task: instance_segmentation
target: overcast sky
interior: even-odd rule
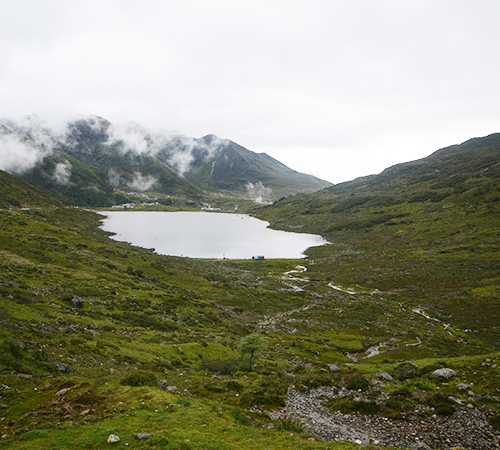
[[[379,172],[391,165],[424,157],[442,147],[500,131],[500,3],[496,0],[240,0],[15,0],[0,0],[0,118],[32,114],[53,118],[73,117],[77,114],[95,114],[115,123],[132,120],[147,127],[177,130],[193,138],[211,134],[234,141],[251,150],[270,154],[290,167],[336,183]]]

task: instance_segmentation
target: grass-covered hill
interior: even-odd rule
[[[421,448],[444,449],[457,448],[494,449],[500,426],[500,358],[497,325],[498,300],[493,256],[480,259],[469,245],[483,246],[493,255],[491,232],[497,222],[488,224],[483,206],[498,207],[487,194],[482,201],[443,208],[439,201],[406,201],[379,208],[408,206],[410,224],[379,225],[327,231],[333,244],[310,250],[306,260],[214,261],[163,256],[113,240],[98,227],[101,215],[86,210],[42,204],[37,208],[2,208],[0,214],[0,449],[67,449],[112,448],[208,450],[231,449],[344,449]],[[471,224],[455,237],[463,242],[449,254],[433,250],[429,235],[446,236],[444,229],[462,220],[464,215]],[[305,197],[292,197],[276,205],[291,216],[292,226],[314,229],[310,213],[295,215],[284,206]],[[450,378],[432,377],[439,367],[454,370]],[[0,199],[10,190],[8,183],[0,183]],[[318,199],[344,195],[323,190]],[[362,217],[362,205],[352,211],[352,220]],[[447,224],[434,220],[450,213],[455,210]],[[24,184],[28,198],[36,200],[36,192]],[[111,434],[120,437],[120,442],[107,443]],[[248,350],[248,336],[258,343]],[[261,352],[253,356],[250,369],[251,348]],[[318,225],[328,226],[318,213]]]
[[[315,250],[310,254],[322,260],[321,271],[331,271],[331,278],[344,285],[368,290],[391,291],[396,298],[411,300],[413,305],[427,305],[441,315],[477,332],[487,335],[496,346],[500,345],[500,253],[499,243],[500,229],[500,133],[483,138],[473,139],[462,144],[442,149],[423,159],[391,167],[380,174],[337,185],[309,195],[300,195],[283,199],[257,213],[261,217],[271,221],[274,227],[320,233],[332,241],[333,247]]]
[[[47,194],[35,188],[29,184],[10,174],[4,171],[0,170],[0,184],[1,188],[0,203],[0,208],[18,208],[41,207],[49,207],[62,206],[61,202]]]

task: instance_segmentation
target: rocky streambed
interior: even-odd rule
[[[487,417],[484,411],[476,407],[461,406],[452,416],[439,416],[428,411],[410,416],[403,420],[389,419],[379,415],[347,414],[331,411],[324,406],[327,399],[350,394],[332,387],[322,387],[304,392],[292,387],[288,392],[286,407],[272,414],[273,419],[290,418],[301,422],[307,431],[325,440],[349,441],[364,445],[370,443],[417,450],[447,450],[456,449],[487,450],[500,448],[500,437],[488,423]]]

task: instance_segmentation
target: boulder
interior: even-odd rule
[[[55,332],[56,330],[52,327],[48,325],[44,324],[42,324],[39,326],[39,330],[46,332]]]
[[[120,440],[119,436],[112,434],[108,436],[107,442],[110,443],[115,443],[120,441]]]
[[[441,378],[448,379],[456,375],[455,371],[449,368],[443,368],[441,369],[435,370],[430,376],[431,379]]]
[[[84,300],[80,297],[76,296],[72,298],[71,303],[75,308],[83,308],[84,306]]]
[[[337,365],[333,364],[330,364],[328,365],[330,372],[340,372],[341,370]]]
[[[53,365],[57,367],[58,370],[64,373],[70,373],[71,369],[70,366],[61,362],[54,362]]]
[[[157,384],[160,389],[166,390],[168,386],[168,382],[165,380],[160,380]]]
[[[71,388],[64,388],[60,390],[53,395],[57,396],[62,396],[66,394],[70,389]]]
[[[143,433],[138,433],[135,435],[136,439],[141,440],[146,439],[152,435],[152,433],[145,433],[141,432]]]
[[[380,371],[374,375],[375,378],[379,378],[385,381],[390,382],[394,381],[393,377],[388,373],[384,371]]]

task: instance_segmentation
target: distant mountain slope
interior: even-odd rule
[[[41,191],[37,189],[15,176],[4,171],[0,170],[0,208],[19,208],[42,207],[61,206],[60,202]]]
[[[263,216],[276,217],[276,223],[301,225],[305,229],[326,234],[333,231],[369,228],[389,221],[393,222],[386,213],[392,211],[401,214],[411,215],[414,208],[440,207],[445,211],[452,206],[465,206],[475,203],[488,204],[496,209],[500,194],[500,134],[495,134],[482,138],[472,139],[460,145],[456,145],[438,150],[428,157],[415,161],[396,165],[385,170],[381,174],[364,177],[329,187],[316,193],[299,195],[278,201],[272,206],[264,208],[258,213]]]
[[[148,191],[200,200],[205,190],[214,191],[222,190],[244,195],[274,200],[281,196],[301,192],[312,192],[330,184],[310,176],[297,173],[267,155],[254,153],[230,141],[220,139],[212,135],[199,139],[190,138],[176,132],[148,129],[136,123],[114,125],[100,117],[91,117],[57,125],[47,123],[34,116],[29,116],[22,121],[5,120],[0,131],[16,140],[17,147],[29,145],[33,156],[31,164],[15,166],[12,172],[61,200],[80,206],[105,206],[125,201],[127,193],[131,191],[141,192]]]
[[[201,139],[205,145],[194,152],[194,159],[187,172],[186,176],[195,182],[207,187],[230,190],[248,190],[264,188],[274,191],[270,196],[275,198],[284,195],[313,192],[330,185],[330,183],[318,179],[310,175],[303,174],[292,170],[280,162],[264,153],[257,154],[231,141],[225,141],[218,147],[217,151],[211,154],[207,150],[217,138],[211,134]]]

